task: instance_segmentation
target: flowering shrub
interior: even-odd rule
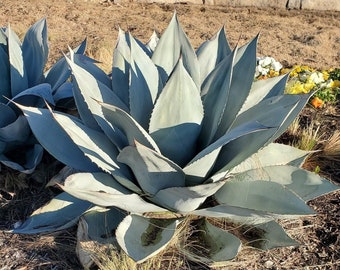
[[[310,101],[311,105],[316,108],[320,108],[326,103],[332,103],[336,102],[340,93],[340,68],[319,71],[305,65],[301,66],[299,65],[295,66],[291,69],[283,68],[281,64],[271,57],[261,57],[257,59],[257,63],[255,75],[255,80],[259,80],[277,76],[290,72],[289,80],[286,86],[286,93],[291,94],[297,94],[308,93],[312,91],[315,93]]]
[[[286,89],[286,93],[293,94],[309,93],[311,91],[316,91],[312,99],[311,100],[311,104],[316,108],[322,107],[325,102],[336,102],[337,97],[340,93],[340,82],[335,74],[339,73],[338,69],[334,69],[319,71],[313,69],[307,66],[294,66],[292,71],[290,74],[290,79],[287,84]]]
[[[293,69],[290,74],[290,79],[288,83],[287,82],[286,92],[290,94],[295,94],[308,93],[318,86],[322,86],[321,84],[325,83],[325,79],[324,78],[323,73],[316,71],[313,69],[307,66],[294,66]]]
[[[281,63],[277,62],[274,58],[270,57],[258,57],[257,60],[257,64],[255,74],[255,79],[259,80],[261,79],[265,79],[271,77],[278,76],[282,67]]]

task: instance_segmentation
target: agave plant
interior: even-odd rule
[[[45,19],[41,19],[29,28],[25,35],[22,43],[10,26],[0,29],[0,67],[1,71],[0,78],[0,163],[17,170],[26,173],[32,173],[42,157],[43,149],[39,143],[33,137],[26,119],[18,108],[11,103],[10,100],[28,106],[44,107],[46,101],[52,105],[60,104],[72,97],[72,84],[67,81],[71,73],[64,58],[62,58],[45,73],[45,67],[48,56],[48,48],[47,25]],[[80,58],[79,54],[83,54],[86,46],[86,40],[75,51],[77,54],[76,59]]]
[[[240,238],[210,222],[211,218],[225,219],[257,230],[251,245],[263,249],[298,244],[289,237],[275,220],[279,218],[294,218],[305,215],[315,215],[305,202],[338,188],[314,173],[303,170],[300,166],[309,153],[289,146],[273,143],[284,131],[305,105],[311,95],[285,95],[284,91],[287,75],[253,82],[256,62],[256,37],[246,45],[230,50],[223,28],[210,40],[203,43],[195,53],[175,14],[154,48],[148,44],[154,44],[154,38],[145,46],[130,34],[120,30],[114,53],[112,72],[110,76],[93,72],[93,65],[77,65],[72,54],[66,59],[73,73],[74,95],[80,118],[47,109],[18,105],[23,111],[33,132],[40,143],[61,162],[77,171],[58,184],[63,191],[49,203],[35,212],[13,232],[26,234],[48,232],[63,229],[78,223],[78,241],[96,241],[100,243],[111,243],[118,246],[137,262],[142,262],[164,249],[175,234],[176,228],[187,216],[196,217],[200,221],[195,223],[209,249],[205,257],[195,255],[189,251],[185,251],[193,259],[198,258],[206,263],[219,264],[236,256],[241,246]]]

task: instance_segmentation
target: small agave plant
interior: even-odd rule
[[[61,59],[45,73],[45,67],[48,56],[48,48],[47,25],[45,19],[41,19],[29,28],[25,35],[22,43],[10,26],[0,29],[0,142],[0,162],[9,167],[24,173],[32,173],[42,157],[43,152],[43,148],[34,138],[26,119],[20,110],[9,101],[11,101],[28,106],[45,107],[45,101],[52,105],[64,103],[72,97],[72,84],[67,81],[71,74],[65,58]],[[85,40],[74,52],[78,54],[83,54],[86,46]],[[76,59],[81,58],[77,54]]]
[[[74,95],[80,118],[47,109],[18,105],[23,111],[33,132],[40,143],[57,159],[77,171],[58,184],[63,191],[46,205],[36,211],[12,232],[27,234],[49,232],[64,229],[78,223],[78,240],[112,244],[124,250],[133,260],[140,263],[160,252],[176,234],[176,228],[187,216],[196,217],[195,227],[199,231],[204,231],[202,242],[208,245],[205,257],[186,250],[186,256],[211,264],[220,264],[235,257],[242,246],[240,239],[231,233],[216,226],[210,221],[216,218],[230,221],[242,226],[256,228],[250,245],[264,249],[298,244],[286,234],[276,220],[316,214],[306,205],[307,201],[337,189],[333,184],[313,173],[303,170],[300,166],[309,152],[272,142],[282,134],[304,106],[311,95],[288,95],[284,93],[287,75],[254,82],[257,37],[244,46],[230,50],[223,28],[210,40],[203,43],[195,53],[175,14],[157,43],[155,35],[146,46],[129,34],[120,30],[114,54],[111,76],[95,71],[92,64],[81,66],[75,62],[72,54],[66,59],[73,73]]]

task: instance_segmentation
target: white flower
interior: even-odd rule
[[[257,65],[255,73],[255,77],[262,75],[264,76],[268,74],[270,70],[273,70],[277,72],[281,70],[282,66],[279,62],[277,62],[274,58],[266,56],[267,57],[258,57],[257,60]]]
[[[272,68],[276,71],[280,71],[281,70],[283,66],[281,65],[282,64],[276,61],[275,60],[272,64]]]
[[[270,66],[272,62],[272,59],[274,58],[270,57],[262,57],[264,58],[260,58],[259,62],[258,62],[260,66],[265,67]]]
[[[264,76],[268,74],[269,70],[269,68],[266,68],[260,65],[259,64],[256,68],[255,75],[257,78],[259,75],[263,75]]]
[[[332,88],[333,82],[333,80],[331,79],[327,81],[326,84],[326,88]]]
[[[323,74],[320,72],[314,72],[310,75],[310,79],[316,84],[320,84],[320,83],[324,82]]]
[[[299,76],[299,80],[304,83],[310,78],[310,73],[308,72],[302,72],[304,73],[300,73]]]

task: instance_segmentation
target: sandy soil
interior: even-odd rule
[[[47,17],[50,46],[50,64],[62,55],[59,51],[66,51],[68,45],[75,46],[88,36],[89,41],[88,54],[104,62],[107,68],[111,65],[113,47],[117,36],[118,27],[132,32],[134,36],[146,42],[154,29],[162,32],[170,20],[174,10],[177,11],[181,24],[195,47],[213,35],[224,24],[230,45],[243,44],[260,32],[261,34],[258,49],[258,55],[271,56],[285,65],[304,64],[320,69],[339,66],[340,54],[340,12],[331,12],[284,10],[250,8],[234,8],[222,6],[210,6],[179,4],[175,5],[161,4],[136,4],[130,3],[118,5],[108,0],[57,0],[34,0],[26,1],[0,0],[0,25],[5,26],[9,23],[21,38],[29,26],[42,17]],[[310,202],[311,206],[320,214],[316,217],[310,217],[283,223],[289,234],[303,244],[299,247],[279,249],[266,252],[261,252],[245,249],[237,258],[229,269],[340,269],[339,212],[340,192]],[[30,213],[53,196],[54,191],[44,189],[40,183],[30,183],[30,188],[18,191],[12,200],[4,193],[0,193],[0,269],[81,269],[74,253],[74,229],[55,236],[22,236],[6,234],[5,230],[11,227],[14,222],[23,219]],[[331,179],[335,180],[335,174],[327,174]]]
[[[131,32],[136,37],[143,41],[147,41],[153,30],[163,31],[170,20],[174,10],[178,12],[179,20],[195,48],[215,33],[224,25],[231,46],[243,44],[253,38],[257,33],[261,33],[258,49],[258,55],[272,56],[287,66],[298,64],[305,64],[318,68],[334,67],[340,61],[340,12],[284,10],[248,8],[235,8],[223,6],[192,5],[184,4],[171,5],[167,4],[127,4],[117,5],[108,0],[61,0],[57,1],[49,0],[40,1],[36,0],[24,1],[0,0],[0,25],[8,24],[22,36],[28,27],[43,16],[47,18],[49,29],[51,59],[55,59],[60,56],[60,50],[67,51],[67,45],[75,45],[85,38],[89,38],[89,53],[101,57],[109,57],[107,52],[111,52],[117,36],[118,27]],[[102,55],[104,47],[107,54]],[[110,58],[105,60],[111,62]]]

